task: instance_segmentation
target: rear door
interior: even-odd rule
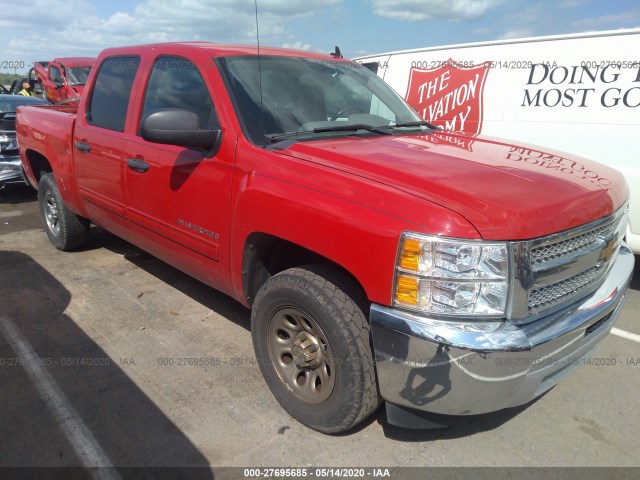
[[[85,203],[90,219],[106,227],[126,219],[125,199],[123,178],[126,118],[131,96],[133,83],[140,64],[140,58],[136,56],[119,56],[105,59],[100,66],[84,112],[78,111],[72,144],[74,149],[75,172],[79,187],[79,192]]]

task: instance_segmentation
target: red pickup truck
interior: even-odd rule
[[[101,52],[78,105],[21,107],[16,117],[20,154],[28,180],[37,188],[44,227],[51,242],[61,251],[82,247],[88,240],[91,221],[252,308],[251,327],[256,359],[274,396],[295,419],[322,432],[342,432],[361,422],[385,401],[390,422],[418,426],[415,410],[468,416],[524,404],[551,388],[587,358],[610,331],[620,309],[633,271],[634,258],[624,243],[629,191],[621,173],[590,161],[534,147],[440,131],[422,120],[381,80],[359,64],[314,53],[195,42],[114,48]]]
[[[64,58],[57,58],[52,61],[46,62],[35,62],[33,69],[36,77],[41,87],[43,97],[53,103],[57,103],[69,99],[77,98],[81,96],[90,71],[95,62],[95,58],[87,57],[68,57]]]

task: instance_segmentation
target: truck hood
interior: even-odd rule
[[[425,134],[330,139],[296,143],[279,152],[305,161],[309,161],[384,184],[447,208],[465,217],[486,240],[521,240],[551,234],[584,224],[610,214],[623,205],[628,196],[628,188],[622,175],[615,170],[588,160],[537,146],[509,143],[503,140],[440,132]],[[390,197],[389,212],[393,213],[394,202]]]

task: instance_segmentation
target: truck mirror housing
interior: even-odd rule
[[[199,129],[200,119],[198,115],[188,110],[167,108],[158,110],[148,115],[142,120],[140,132],[143,139],[155,143],[176,145],[188,147],[200,148],[208,150],[212,149],[217,142],[220,131],[211,129]]]

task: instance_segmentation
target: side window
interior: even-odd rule
[[[113,57],[105,60],[100,67],[86,112],[86,117],[89,124],[100,127],[121,132],[124,131],[127,110],[132,89],[133,81],[139,65],[140,59],[136,57]]]
[[[185,58],[167,56],[156,59],[149,80],[145,97],[142,115],[142,119],[157,110],[175,108],[187,110],[197,114],[200,119],[200,128],[205,129],[219,128],[218,121],[210,94],[199,72],[194,64]]]
[[[53,66],[52,66],[50,70],[50,76],[52,81],[57,82],[62,82],[62,77],[61,72],[57,67]]]

